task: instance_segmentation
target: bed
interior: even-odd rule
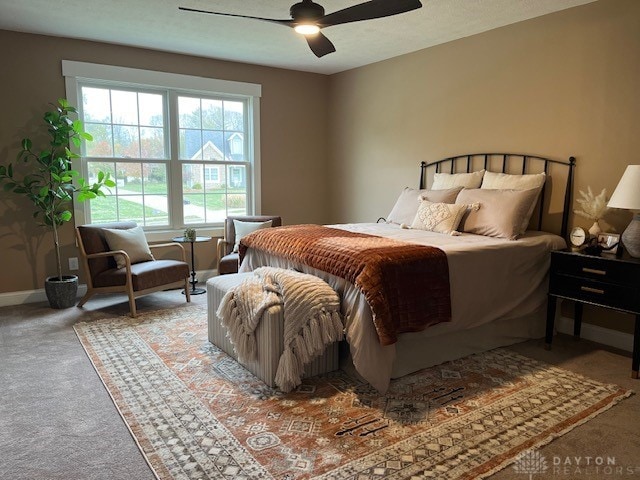
[[[571,196],[575,158],[563,161],[532,155],[508,154],[469,154],[447,158],[431,163],[421,162],[419,189],[409,191],[410,196],[425,191],[439,194],[446,189],[426,189],[427,185],[441,187],[449,182],[467,181],[471,174],[489,180],[487,188],[464,188],[460,193],[471,199],[478,195],[482,202],[463,204],[469,207],[475,204],[485,214],[490,211],[488,199],[486,204],[483,195],[495,196],[499,204],[511,205],[508,195],[523,196],[532,189],[513,188],[512,181],[530,181],[535,177],[542,178],[538,193],[527,212],[530,220],[516,240],[472,233],[449,235],[419,228],[407,228],[395,211],[401,199],[396,204],[389,217],[396,216],[389,221],[327,226],[333,229],[383,237],[413,244],[435,247],[446,254],[450,297],[450,321],[444,321],[418,331],[400,333],[391,345],[381,341],[370,303],[354,283],[295,259],[257,247],[245,246],[240,271],[246,272],[265,265],[286,268],[291,268],[318,276],[330,284],[340,295],[351,362],[357,373],[380,392],[385,392],[391,380],[430,366],[490,349],[544,336],[550,250],[564,248]],[[473,228],[469,213],[464,213],[467,223]],[[503,179],[510,188],[501,188]],[[508,193],[521,189],[523,193]],[[419,204],[437,205],[423,201]]]

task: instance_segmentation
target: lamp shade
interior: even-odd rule
[[[640,165],[628,165],[625,171],[608,203],[608,207],[632,210],[640,210]]]

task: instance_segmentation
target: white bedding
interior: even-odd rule
[[[427,328],[423,332],[403,334],[427,338],[475,328],[496,320],[503,322],[513,318],[518,318],[539,310],[546,301],[549,251],[566,247],[564,240],[559,236],[542,232],[528,232],[518,240],[514,241],[469,234],[452,236],[419,230],[403,229],[393,224],[365,224],[331,225],[331,227],[386,237],[441,248],[447,255],[449,270],[452,311],[452,321]],[[342,297],[342,312],[345,317],[346,337],[349,344],[353,364],[359,374],[381,392],[385,392],[388,387],[396,354],[396,345],[381,346],[374,328],[370,309],[360,291],[350,283],[327,273],[282,258],[269,255],[257,250],[248,249],[240,269],[241,273],[266,265],[284,268],[293,268],[316,275],[328,282]]]

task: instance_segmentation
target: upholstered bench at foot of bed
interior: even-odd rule
[[[284,349],[284,324],[282,306],[275,306],[266,310],[256,330],[257,352],[257,361],[247,362],[240,362],[244,367],[271,387],[275,387],[274,381],[281,355]],[[218,276],[207,280],[208,323],[208,340],[236,360],[237,356],[227,334],[227,330],[221,323],[216,314],[219,305],[226,292],[240,283],[253,273],[241,273]],[[306,365],[304,377],[309,377],[337,370],[339,366],[338,351],[338,342],[334,342],[327,347],[325,353]]]

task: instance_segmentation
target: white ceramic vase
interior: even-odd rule
[[[599,224],[599,222],[597,219],[591,227],[590,227],[588,231],[591,236],[596,237],[597,237],[598,234],[602,232],[602,230]]]

